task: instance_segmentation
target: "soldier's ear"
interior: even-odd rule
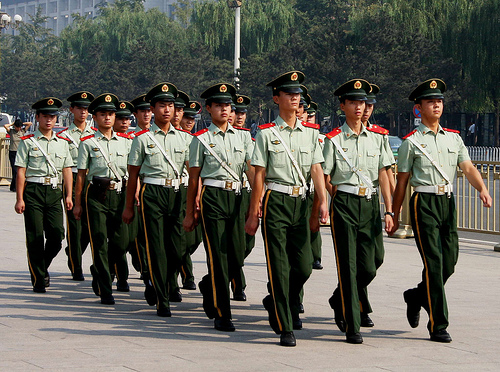
[[[273,95],[273,100],[275,104],[279,104],[279,96],[277,95]]]

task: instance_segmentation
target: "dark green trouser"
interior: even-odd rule
[[[338,191],[332,198],[330,217],[332,234],[336,258],[340,296],[344,318],[346,322],[346,333],[355,333],[360,331],[360,305],[359,294],[374,278],[376,274],[374,241],[377,235],[381,233],[381,223],[378,196],[373,194],[371,199]]]
[[[141,208],[137,207],[135,211],[134,218],[132,222],[129,226],[129,237],[130,241],[128,246],[128,250],[131,256],[132,260],[132,264],[135,269],[141,274],[144,280],[149,280],[149,270],[147,264],[147,260],[145,244],[144,230],[143,225],[143,221],[141,215]]]
[[[25,204],[24,218],[25,222],[26,239],[28,262],[33,287],[41,288],[45,287],[44,280],[48,269],[53,259],[61,249],[61,243],[64,237],[63,216],[63,212],[61,203],[62,193],[60,188],[54,189],[49,185],[45,185],[28,182],[26,184],[23,196]]]
[[[68,245],[66,249],[66,253],[68,257],[68,266],[73,275],[82,273],[82,256],[86,249],[89,243],[89,237],[87,223],[85,204],[82,207],[82,216],[80,220],[75,219],[72,210],[68,211],[65,209],[67,225],[67,232],[66,236]],[[73,173],[73,203],[75,200],[74,187],[76,183],[76,173]],[[88,183],[86,180],[84,186],[84,190]],[[63,183],[63,195],[65,189]]]
[[[246,189],[242,189],[242,198],[240,210],[237,223],[241,225],[240,229],[244,231],[244,227],[246,222],[246,214],[250,203],[250,199],[251,193]],[[246,282],[243,267],[241,267],[239,271],[234,278],[230,278],[232,290],[237,293],[244,290],[246,287]],[[245,233],[245,239],[241,241],[245,245],[239,248],[244,250],[244,258],[246,259],[249,255],[254,247],[255,243],[255,235],[250,235]]]
[[[169,284],[175,276],[184,252],[184,245],[182,242],[182,222],[180,218],[182,201],[181,193],[171,188],[155,185],[147,184],[143,184],[140,194],[141,213],[144,230],[146,253],[151,280],[157,296],[157,310],[169,308],[169,300],[168,296]]]
[[[212,299],[213,309],[207,308],[210,304],[205,301],[205,311],[210,318],[212,313],[218,318],[231,319],[229,284],[229,278],[233,277],[239,272],[244,260],[244,253],[235,247],[241,247],[245,235],[237,221],[241,202],[241,195],[236,195],[235,192],[212,187],[203,186],[200,200],[201,218],[204,245],[206,250],[208,273],[208,287],[204,291],[204,297]],[[210,294],[206,295],[208,290]]]
[[[321,263],[322,247],[322,242],[321,235],[320,231],[316,232],[311,232],[311,240],[310,238],[313,257],[313,261],[320,261]],[[309,210],[313,209],[312,208],[314,197],[314,192],[311,192],[308,196]]]
[[[111,295],[112,291],[111,270],[117,259],[123,255],[126,249],[127,232],[122,221],[122,214],[124,206],[126,190],[124,188],[120,194],[113,190],[106,190],[104,202],[101,198],[102,192],[96,185],[89,184],[85,191],[85,200],[87,211],[87,219],[92,253],[93,263],[99,288],[99,295],[103,297]]]
[[[448,311],[444,287],[447,280],[453,273],[458,259],[458,241],[455,202],[453,194],[450,199],[445,195],[439,195],[420,193],[413,193],[410,203],[410,211],[412,226],[415,236],[415,240],[423,263],[422,280],[413,291],[414,296],[429,314],[428,328],[431,333],[442,329],[446,329],[448,325]]]
[[[279,332],[292,331],[292,317],[298,317],[300,304],[299,293],[312,272],[312,252],[310,246],[310,236],[308,202],[299,197],[294,197],[275,191],[268,190],[265,194],[263,204],[262,230],[265,248],[269,282],[268,287],[274,303],[274,307],[278,321]]]
[[[121,247],[117,249],[108,249],[108,257],[110,268],[111,273],[115,273],[117,281],[124,281],[128,280],[129,272],[128,263],[126,253],[130,244],[130,236],[129,225],[122,223],[120,227],[120,244],[123,244],[123,248]],[[108,244],[113,244],[113,241]]]
[[[193,272],[193,268],[192,264],[191,255],[195,252],[199,245],[202,241],[202,230],[201,225],[197,225],[192,232],[185,232],[186,244],[186,251],[182,259],[182,263],[180,271],[182,282],[183,283],[195,280]]]

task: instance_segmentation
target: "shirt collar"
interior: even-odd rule
[[[354,133],[350,127],[349,127],[347,123],[344,123],[341,129],[344,134],[345,137],[348,138],[355,136],[354,137],[358,136],[355,132]],[[361,130],[359,136],[364,135],[366,136],[367,134],[367,130],[365,126],[363,125],[361,125]]]
[[[220,128],[213,123],[212,122],[208,128],[208,131],[215,135],[222,133],[224,133]],[[228,124],[226,132],[233,133],[235,132],[235,129],[229,124]]]
[[[101,140],[109,140],[98,130],[97,130],[94,135],[96,139]],[[118,138],[115,131],[112,131],[111,141],[112,140],[117,140]]]
[[[296,119],[295,127],[292,129],[284,120],[281,116],[278,116],[274,121],[277,126],[280,130],[298,130],[302,131],[305,129],[304,128],[301,121],[297,118]]]
[[[434,134],[434,132],[426,126],[425,125],[421,123],[418,127],[417,130],[423,134],[424,135],[431,133],[429,134]],[[444,134],[445,133],[441,125],[439,125],[437,134],[438,133],[440,134]]]
[[[44,139],[48,141],[49,141],[49,139],[42,134],[38,128],[34,133],[34,136],[36,140]],[[53,131],[52,138],[51,136],[50,140],[56,140],[55,141],[61,140],[57,137],[56,132]]]
[[[159,132],[166,133],[164,132],[163,132],[155,122],[152,122],[150,127],[149,130],[153,132],[155,134]],[[176,133],[176,131],[175,127],[171,124],[170,123],[167,133]]]

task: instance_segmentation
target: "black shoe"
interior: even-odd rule
[[[72,280],[77,281],[83,281],[85,280],[84,276],[82,272],[78,273],[73,273],[72,276]]]
[[[149,280],[145,283],[146,287],[144,292],[144,296],[149,306],[153,306],[156,304],[157,300],[157,298],[155,290],[150,281]]]
[[[337,326],[340,331],[344,333],[346,332],[346,326],[345,321],[343,317],[342,310],[339,305],[335,302],[334,295],[332,295],[329,299],[328,301],[330,305],[334,312],[334,319]]]
[[[288,332],[283,332],[280,337],[280,345],[283,346],[292,347],[296,346],[296,340],[293,332],[290,332],[286,331]]]
[[[417,299],[416,301],[414,294],[413,296],[414,290],[410,289],[403,293],[404,299],[407,305],[407,309],[406,313],[408,322],[411,327],[416,328],[419,324],[420,312],[421,306]]]
[[[50,287],[50,276],[48,271],[47,270],[46,275],[44,279],[44,283],[45,287]]]
[[[346,336],[346,342],[352,344],[359,344],[363,343],[363,339],[360,333],[358,332],[356,333],[347,333]]]
[[[196,285],[194,281],[186,281],[183,285],[182,289],[189,290],[196,290]]]
[[[115,303],[114,297],[111,295],[107,295],[109,296],[102,296],[101,299],[101,304],[108,305],[114,305]]]
[[[268,313],[268,317],[269,323],[271,327],[276,334],[281,334],[275,309],[273,300],[271,296],[272,295],[267,295],[263,300],[262,302],[264,306]]]
[[[90,270],[92,277],[92,284],[91,282],[92,288],[96,296],[99,296],[99,287],[97,279],[97,272],[94,266],[92,265],[90,266]]]
[[[299,313],[303,314],[305,312],[304,307],[302,303],[300,303],[299,306]]]
[[[130,290],[129,284],[128,284],[127,280],[118,280],[116,286],[117,291],[122,292],[129,292]]]
[[[435,332],[431,333],[430,334],[430,340],[432,341],[444,343],[449,343],[453,340],[452,339],[450,335],[446,330],[447,329],[442,329]]]
[[[169,293],[169,302],[182,302],[182,296],[179,288],[177,288],[171,293]]]
[[[312,268],[316,270],[322,270],[323,268],[323,267],[320,260],[316,260],[313,262],[313,266]]]
[[[365,313],[361,313],[361,327],[374,327],[374,324],[372,320],[369,316],[369,315]]]
[[[157,309],[157,315],[160,317],[171,317],[172,314],[171,313],[170,308],[163,308],[161,309]]]
[[[214,328],[217,330],[227,332],[231,332],[235,331],[235,327],[230,319],[220,318],[216,318],[214,321]]]
[[[301,330],[302,328],[302,322],[299,316],[295,317],[293,317],[293,329],[296,330]]]
[[[245,292],[242,290],[233,293],[233,300],[236,301],[245,301],[247,300]]]
[[[46,293],[46,289],[45,286],[43,287],[33,287],[33,292],[38,293]]]

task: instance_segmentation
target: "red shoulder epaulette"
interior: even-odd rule
[[[22,135],[21,140],[24,140],[30,138],[34,136],[34,134],[31,134],[23,136]]]
[[[304,122],[303,120],[302,124],[303,126],[315,129],[320,129],[320,125],[318,124],[308,123],[310,122]]]
[[[90,138],[94,137],[94,135],[90,135],[86,136],[80,139],[82,141],[84,141]]]
[[[239,130],[250,131],[250,129],[248,128],[242,127],[238,127],[234,126],[232,127]]]
[[[143,130],[142,130],[136,133],[135,136],[137,137],[149,131],[149,129],[145,129]]]
[[[455,133],[460,134],[460,131],[458,130],[451,129],[447,128],[443,128],[444,131]]]
[[[320,138],[318,138],[318,141],[321,143],[325,142]]]
[[[414,130],[402,138],[405,139],[406,139],[415,133],[417,130],[416,129]]]
[[[198,136],[204,133],[208,132],[208,128],[205,128],[201,130],[195,133],[194,132],[194,136]]]
[[[255,138],[252,137],[252,141],[256,142],[255,141]]]
[[[258,128],[262,130],[263,129],[269,128],[274,126],[277,124],[273,123],[266,123],[268,124],[263,124],[258,126]]]
[[[336,128],[327,134],[325,136],[330,139],[341,133],[343,131],[339,128]]]
[[[57,134],[56,133],[56,137],[67,141],[71,143],[72,141],[68,138],[60,136],[60,134],[62,131],[60,132]]]
[[[60,131],[59,130],[59,134],[69,129],[69,127],[66,127],[66,128]]]
[[[388,130],[377,125],[371,125],[370,127],[366,127],[366,129],[372,132],[384,135],[386,135],[390,132]]]
[[[117,136],[129,139],[133,139],[132,138],[129,134],[125,133],[116,132],[116,134]]]
[[[185,130],[181,128],[174,128],[180,131],[184,132],[188,134],[193,135],[190,131]]]
[[[133,138],[136,136],[136,132],[132,130],[132,131],[127,132],[127,134]]]
[[[91,126],[91,129],[95,131],[99,131],[97,130],[99,129],[93,126]]]

